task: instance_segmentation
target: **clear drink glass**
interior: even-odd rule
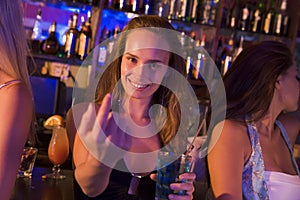
[[[64,179],[65,177],[66,176],[61,173],[60,165],[64,163],[67,159],[69,154],[69,143],[66,130],[64,127],[60,126],[54,126],[52,133],[52,136],[49,144],[48,151],[48,155],[49,159],[54,165],[52,169],[52,173],[44,175],[44,178],[60,179]]]
[[[33,147],[25,147],[23,150],[23,151],[20,164],[18,171],[17,177],[27,177],[31,178],[34,165],[38,153],[38,149]]]

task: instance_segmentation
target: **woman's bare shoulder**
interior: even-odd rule
[[[237,121],[231,120],[227,120],[227,119],[223,121],[218,123],[214,128],[213,131],[213,139],[218,140],[222,143],[230,144],[232,143],[233,144],[242,143],[242,141],[248,141],[247,129],[244,123],[241,123]]]
[[[26,87],[24,83],[20,82],[16,82],[8,85],[4,87],[0,90],[1,96],[0,101],[6,101],[11,103],[12,104],[23,104],[29,106],[28,104],[33,104],[32,96],[30,90]]]
[[[217,131],[222,131],[223,134],[223,132],[227,135],[232,135],[232,134],[236,135],[236,133],[240,133],[245,132],[246,128],[245,123],[240,122],[232,120],[227,119],[225,120],[220,122],[215,126],[214,131],[219,130]]]

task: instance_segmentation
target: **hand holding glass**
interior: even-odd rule
[[[193,167],[192,168],[193,163],[192,156],[183,154],[176,158],[177,156],[172,152],[166,152],[160,151],[162,152],[159,152],[157,167],[158,167],[157,172],[156,192],[156,196],[155,199],[158,200],[167,200],[169,194],[185,195],[187,191],[175,191],[170,188],[170,184],[173,183],[178,182],[182,182],[182,181],[178,179],[179,175],[187,172],[191,172]],[[170,163],[171,164],[166,165],[165,161],[168,160],[175,160]]]
[[[49,160],[55,165],[52,169],[53,172],[51,174],[47,174],[46,173],[45,178],[59,179],[64,179],[66,175],[61,174],[61,172],[60,165],[64,163],[68,157],[69,153],[69,143],[67,135],[66,130],[64,127],[60,126],[54,126],[51,139],[49,145],[48,150],[48,154]]]

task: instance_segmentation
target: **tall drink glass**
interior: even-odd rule
[[[183,182],[179,179],[179,175],[187,172],[191,172],[193,168],[193,160],[191,155],[187,155],[183,154],[179,155],[179,156],[172,152],[168,152],[160,151],[158,156],[157,169],[157,174],[156,191],[155,200],[167,200],[169,194],[185,195],[187,191],[176,191],[171,189],[170,186],[171,183],[179,182]],[[171,163],[168,162],[170,161]],[[168,163],[170,164],[165,164]]]
[[[64,127],[60,126],[54,126],[52,133],[52,136],[49,144],[48,151],[48,155],[49,159],[54,165],[52,169],[52,173],[44,175],[45,178],[60,179],[64,179],[66,175],[61,174],[61,172],[60,165],[64,163],[68,157],[69,153],[69,143],[67,135],[66,130]]]

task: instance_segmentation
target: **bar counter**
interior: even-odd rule
[[[32,178],[17,178],[13,192],[10,200],[74,200],[73,179],[73,171],[68,169],[63,169],[62,172],[67,177],[61,180],[47,179],[43,179],[42,176],[48,173],[51,173],[51,168],[41,167],[34,167],[33,171]]]

